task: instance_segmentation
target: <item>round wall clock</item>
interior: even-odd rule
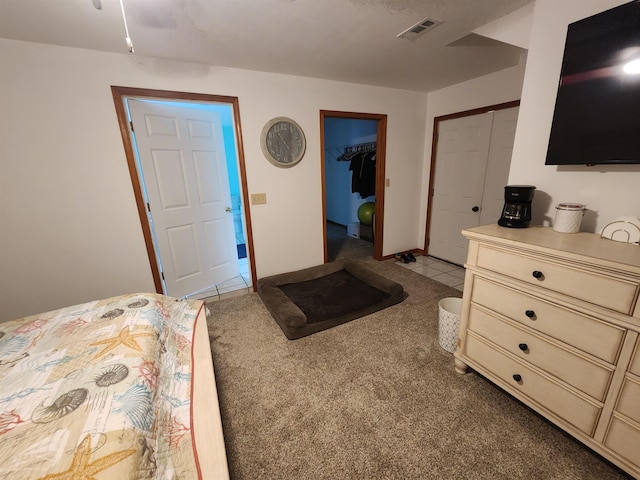
[[[269,161],[276,166],[285,168],[293,166],[300,162],[304,155],[306,147],[306,142],[303,130],[295,121],[285,117],[276,117],[271,120],[263,127],[261,135],[261,146],[264,154]]]

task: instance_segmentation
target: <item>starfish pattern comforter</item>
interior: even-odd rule
[[[191,400],[192,386],[192,353],[195,324],[204,303],[197,301],[182,301],[156,294],[133,294],[83,304],[0,324],[0,477],[13,480],[26,479],[188,479],[200,478],[197,456],[193,445]]]

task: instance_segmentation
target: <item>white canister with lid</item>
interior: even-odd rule
[[[556,206],[556,214],[553,229],[558,232],[563,233],[575,233],[579,232],[582,219],[586,210],[586,205],[575,203],[561,203]]]

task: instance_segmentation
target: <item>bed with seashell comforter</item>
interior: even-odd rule
[[[182,301],[156,294],[131,294],[69,307],[0,324],[0,478],[25,479],[216,479],[229,478],[204,307],[201,301]]]

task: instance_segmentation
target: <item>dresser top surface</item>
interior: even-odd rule
[[[502,227],[496,224],[491,224],[463,230],[463,234],[466,238],[509,244],[524,244],[536,250],[557,251],[569,257],[576,257],[585,256],[604,261],[626,265],[640,269],[640,246],[601,238],[599,234],[583,232],[575,233],[559,233],[549,227],[539,226],[531,226],[527,228],[510,228]]]

